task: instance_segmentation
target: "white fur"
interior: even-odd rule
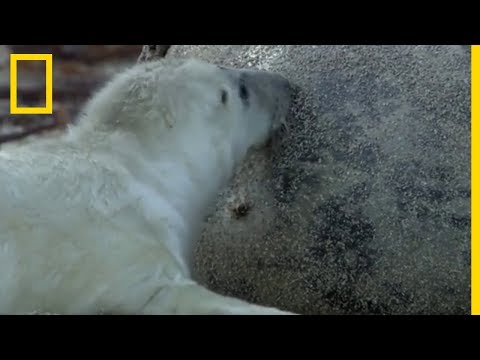
[[[9,314],[34,312],[68,314],[283,314],[279,310],[255,305],[213,293],[191,280],[191,260],[194,241],[200,232],[206,210],[249,149],[264,142],[271,133],[273,109],[254,99],[247,110],[236,93],[235,73],[198,61],[190,60],[183,62],[160,62],[138,65],[113,79],[86,106],[84,114],[62,139],[39,141],[33,144],[0,151],[0,313]],[[229,102],[224,106],[219,99],[221,89],[229,91]]]

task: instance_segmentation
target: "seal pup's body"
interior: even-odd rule
[[[33,144],[0,150],[0,313],[117,314],[283,314],[280,310],[256,305],[214,293],[192,280],[191,273],[193,244],[200,234],[205,212],[250,148],[263,144],[280,125],[289,106],[289,86],[286,80],[275,74],[222,68],[196,60],[162,61],[137,65],[117,76],[91,99],[78,122],[61,139],[39,141]]]

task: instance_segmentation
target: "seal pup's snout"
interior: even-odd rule
[[[289,79],[281,74],[276,72],[257,69],[233,68],[222,66],[217,66],[232,79],[233,88],[239,88],[238,93],[247,112],[253,109],[265,114],[269,121],[268,127],[271,135],[279,130],[284,130],[288,132],[287,119],[293,98],[294,87]]]
[[[289,111],[293,96],[293,92],[294,88],[292,84],[288,79],[281,75],[277,74],[271,74],[274,80],[273,81],[272,94],[274,98],[275,104],[273,111],[272,131],[283,130],[288,132],[288,128],[287,117]]]
[[[290,97],[293,89],[293,85],[291,83],[288,79],[281,75],[277,75],[279,78],[279,85],[282,89],[282,91],[287,95],[285,96]]]
[[[280,74],[272,72],[260,70],[246,70],[244,75],[257,97],[259,104],[270,112],[272,116],[272,126],[273,130],[277,130],[285,124],[292,97],[292,86],[290,82],[287,78]]]

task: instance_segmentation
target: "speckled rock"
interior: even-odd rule
[[[277,140],[274,147],[252,155],[220,196],[197,249],[196,278],[207,286],[222,293],[304,314],[468,314],[470,310],[470,48],[462,46],[262,46],[257,45],[205,46],[171,46],[167,56],[196,57],[224,65],[261,68],[282,73],[299,87],[290,118],[290,129]]]

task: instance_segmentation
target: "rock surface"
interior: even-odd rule
[[[136,45],[0,45],[0,147],[5,143],[30,141],[39,136],[52,135],[52,131],[56,133],[64,130],[66,125],[75,121],[77,115],[86,100],[113,75],[136,62],[142,46]],[[53,115],[48,115],[27,114],[15,115],[10,114],[10,54],[51,54],[53,58]],[[45,107],[45,63],[37,61],[17,61],[17,88],[18,100],[17,105],[23,107]]]
[[[261,68],[282,73],[300,88],[292,109],[289,132],[282,135],[273,148],[253,155],[235,177],[232,185],[220,197],[197,250],[197,276],[200,282],[219,292],[305,314],[468,314],[470,310],[470,48],[462,46],[307,46],[243,45],[213,46],[173,45],[166,56],[193,56],[224,65]]]

